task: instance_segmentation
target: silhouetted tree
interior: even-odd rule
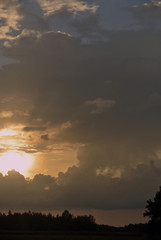
[[[73,219],[73,215],[67,210],[63,210],[65,211],[62,213],[62,219],[63,219],[67,221],[71,221]]]
[[[151,238],[153,237],[155,239],[160,239],[161,235],[161,188],[160,186],[160,191],[157,192],[155,196],[153,201],[151,200],[149,200],[147,201],[146,210],[144,214],[144,217],[149,217],[150,219],[150,221],[148,223],[148,232]]]

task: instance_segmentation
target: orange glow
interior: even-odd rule
[[[0,137],[7,137],[10,136],[8,137],[13,136],[17,135],[17,132],[13,130],[6,128],[0,131]]]
[[[14,169],[15,170],[24,175],[26,175],[28,171],[32,166],[33,162],[33,157],[29,154],[23,152],[13,151],[8,151],[10,152],[6,152],[2,154],[1,153],[0,160],[0,172],[4,174],[7,174],[7,172]]]

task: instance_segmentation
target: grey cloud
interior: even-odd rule
[[[88,11],[93,13],[97,11],[98,6],[95,4],[90,4],[86,1],[71,0],[69,1],[64,0],[62,1],[53,0],[47,1],[37,0],[33,0],[29,2],[17,0],[5,1],[0,0],[0,15],[1,19],[0,26],[0,32],[1,34],[0,39],[6,39],[10,40],[20,35],[24,28],[29,29],[45,32],[53,29],[51,27],[49,16],[55,15],[55,13],[60,12],[68,13],[71,15],[75,15],[79,12],[84,12]]]
[[[0,39],[9,38],[7,39],[12,39],[14,36],[14,32],[19,31],[20,29],[20,22],[23,18],[23,15],[19,12],[18,14],[19,9],[21,5],[18,0],[5,1],[1,0],[0,3],[0,16],[2,20],[1,21],[0,30],[1,34]]]
[[[60,33],[49,32],[45,34],[32,36],[28,35],[17,39],[11,48],[6,48],[4,52],[8,57],[16,57],[21,63],[7,66],[1,73],[3,79],[5,75],[4,89],[6,84],[5,92],[14,91],[18,95],[21,93],[33,103],[34,108],[31,112],[33,118],[41,118],[45,121],[51,121],[54,126],[59,126],[68,121],[78,121],[72,128],[65,128],[56,136],[63,141],[68,141],[85,143],[94,142],[98,139],[107,142],[111,141],[116,144],[121,138],[128,142],[128,139],[134,139],[134,147],[139,137],[141,145],[146,146],[147,138],[155,144],[160,139],[158,130],[160,119],[160,115],[157,109],[152,108],[148,108],[148,111],[140,110],[141,105],[149,104],[149,96],[158,91],[159,96],[160,82],[160,57],[161,53],[160,44],[160,34],[148,32],[129,32],[119,33],[109,32],[109,42],[101,44],[87,45],[82,45],[79,40]],[[90,99],[97,99],[98,95],[102,99],[114,99],[118,103],[108,111],[102,114],[93,114],[89,115],[88,107],[83,104]],[[110,85],[105,85],[106,79],[112,79]],[[9,75],[5,76],[6,71]]]
[[[44,18],[40,12],[41,12],[41,8],[38,3],[37,5],[35,0],[31,1],[30,4],[32,4],[32,8],[35,10],[31,10],[31,8],[29,8],[25,1],[21,3],[23,3],[18,9],[17,14],[18,14],[24,17],[21,20],[21,31],[26,28],[31,30],[32,29],[43,32],[50,30],[49,24]]]
[[[31,126],[29,127],[25,127],[24,126],[23,131],[27,132],[38,131],[43,131],[47,128],[43,127]]]
[[[70,168],[65,174],[61,173],[59,174],[58,178],[43,175],[43,174],[36,175],[33,179],[26,179],[21,175],[15,171],[11,171],[5,176],[0,175],[0,188],[1,194],[0,204],[1,208],[6,209],[12,208],[17,209],[26,209],[37,210],[44,209],[48,210],[69,208],[67,209],[112,209],[145,208],[146,200],[152,197],[158,188],[158,182],[160,179],[160,174],[156,173],[154,167],[149,164],[140,164],[134,169],[130,169],[120,178],[112,178],[109,174],[97,176],[95,172],[82,172],[80,168],[76,167]]]
[[[76,31],[78,36],[82,39],[82,42],[86,44],[100,42],[98,41],[106,42],[108,39],[108,33],[106,29],[102,26],[101,21],[101,16],[98,14],[91,14],[88,16],[80,16],[73,18],[75,19],[71,18],[69,21],[69,25]]]
[[[142,26],[145,29],[157,30],[157,31],[161,29],[161,25],[159,21],[161,16],[161,1],[155,0],[157,1],[150,0],[152,1],[147,1],[142,4],[142,3],[137,4],[132,7],[130,7],[130,11],[136,19],[138,21],[138,25]]]
[[[155,0],[151,0],[150,3],[148,0],[148,2],[141,5],[136,5],[131,8],[131,10],[139,16],[143,18],[158,18],[156,19],[160,18],[161,10],[161,1],[156,0],[155,2]]]
[[[55,130],[50,140],[61,145],[66,143],[72,146],[78,143],[78,166],[70,169],[65,173],[60,173],[58,179],[53,180],[53,184],[45,185],[45,189],[41,188],[40,192],[34,188],[31,181],[29,185],[23,180],[27,189],[31,186],[35,195],[31,196],[29,192],[24,193],[26,206],[35,206],[39,196],[43,207],[51,205],[50,198],[56,208],[64,207],[91,208],[141,207],[149,196],[149,192],[154,193],[160,183],[160,178],[156,170],[160,170],[160,155],[161,131],[160,124],[161,118],[160,103],[161,87],[160,78],[161,74],[160,65],[161,48],[160,47],[161,35],[157,32],[144,31],[108,32],[109,42],[90,44],[82,44],[80,40],[61,33],[51,32],[40,34],[28,31],[27,35],[21,35],[12,42],[10,48],[4,48],[4,53],[7,57],[16,58],[19,62],[15,64],[10,64],[0,71],[0,78],[3,83],[0,90],[1,96],[15,94],[29,100],[33,107],[30,111],[30,116],[26,120],[26,126],[39,128],[40,125],[33,124],[33,119],[43,119],[43,123],[48,123]],[[89,100],[94,100],[100,97],[103,110],[108,100],[116,101],[115,106],[99,114],[89,114],[89,109],[85,103]],[[61,127],[67,122],[72,123],[72,127]],[[50,167],[51,161],[45,160],[46,168]],[[122,194],[127,197],[118,202]],[[152,159],[156,165],[148,164]],[[120,170],[121,177],[115,177]],[[48,146],[49,141],[40,141],[46,144]],[[104,174],[97,175],[98,170]],[[97,107],[97,101],[92,106]],[[110,79],[110,84],[105,84]],[[90,203],[92,198],[94,202]]]

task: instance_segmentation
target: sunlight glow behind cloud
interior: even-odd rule
[[[13,169],[17,171],[22,174],[26,175],[28,170],[32,167],[33,160],[32,156],[26,153],[15,151],[4,152],[0,157],[0,172],[4,173],[2,174],[7,174],[7,172]]]
[[[17,135],[17,132],[13,130],[6,128],[0,131],[0,138],[3,137],[9,136],[13,136]]]

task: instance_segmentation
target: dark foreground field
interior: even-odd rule
[[[82,233],[84,234],[74,233],[60,233],[56,234],[54,233],[34,233],[12,232],[2,232],[4,233],[0,233],[0,239],[7,240],[146,240],[146,236],[144,235],[136,235],[128,233],[121,234],[117,233],[109,234],[97,234],[99,233],[94,234]]]

